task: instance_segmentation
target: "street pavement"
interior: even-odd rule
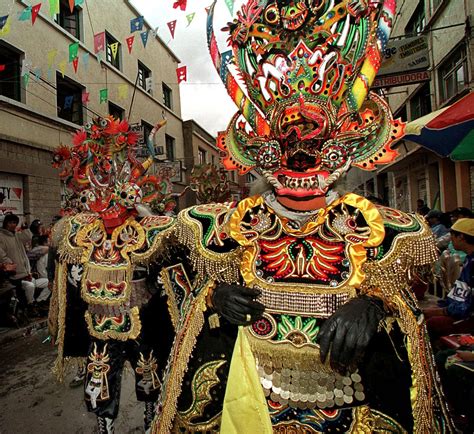
[[[96,424],[95,416],[87,412],[83,399],[83,389],[79,387],[74,389],[69,388],[68,384],[74,375],[70,373],[66,378],[65,384],[58,384],[51,372],[51,367],[55,358],[56,350],[50,343],[41,343],[47,336],[46,328],[33,332],[30,336],[20,337],[1,346],[0,358],[0,434],[51,434],[94,433]],[[123,377],[120,410],[115,432],[118,434],[143,433],[143,404],[136,402],[131,368],[125,370]]]

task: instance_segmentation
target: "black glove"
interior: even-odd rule
[[[321,360],[324,364],[331,345],[331,364],[334,369],[342,371],[352,367],[361,359],[370,341],[377,331],[379,322],[386,317],[383,307],[382,301],[376,298],[365,296],[360,296],[350,300],[342,306],[322,325],[315,341],[320,344],[320,352]]]
[[[216,311],[231,323],[239,325],[248,325],[261,318],[264,311],[264,305],[254,299],[260,294],[260,290],[239,285],[221,284],[214,289],[212,296],[212,303]]]

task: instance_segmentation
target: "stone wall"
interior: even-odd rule
[[[61,204],[61,184],[56,170],[51,167],[51,161],[52,155],[50,151],[29,146],[22,143],[18,143],[4,138],[0,138],[0,172],[6,174],[15,174],[23,176],[24,195],[23,199],[24,213],[27,221],[29,222],[38,217],[46,226],[50,223],[54,215],[58,214]]]

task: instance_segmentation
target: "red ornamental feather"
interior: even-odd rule
[[[66,146],[65,145],[61,145],[54,151],[53,156],[53,162],[52,164],[54,168],[59,168],[62,163],[71,158],[71,153],[70,149]]]
[[[80,130],[74,134],[73,137],[72,141],[75,146],[78,146],[84,142],[87,138],[87,134],[85,130]]]
[[[134,145],[137,143],[138,139],[138,134],[134,132],[129,132],[127,135],[127,143],[130,145]]]
[[[178,0],[173,4],[173,8],[176,9],[179,7],[183,12],[186,9],[187,5],[187,0]]]

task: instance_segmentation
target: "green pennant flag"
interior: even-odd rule
[[[28,85],[30,76],[30,73],[28,72],[23,75],[24,87],[26,89]]]
[[[60,10],[60,5],[59,0],[49,0],[50,8],[50,16],[53,17],[58,14],[59,14]]]
[[[72,62],[77,56],[78,58],[78,53],[79,43],[77,42],[73,43],[72,42],[69,46],[69,62]]]
[[[231,15],[233,16],[234,0],[225,0],[225,3],[227,6]]]
[[[195,16],[195,13],[191,13],[191,14],[186,15],[186,18],[188,22],[188,25],[186,26],[189,26],[193,20]]]
[[[108,100],[108,89],[106,88],[99,90],[99,96],[100,98],[99,102],[102,103],[106,103]]]

